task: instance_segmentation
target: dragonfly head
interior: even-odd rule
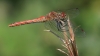
[[[61,16],[64,20],[65,19],[67,15],[65,14],[67,13],[61,12]]]

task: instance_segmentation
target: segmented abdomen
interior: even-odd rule
[[[23,25],[33,23],[42,22],[52,20],[56,18],[57,18],[57,13],[53,11],[54,12],[51,12],[45,16],[42,16],[36,19],[29,20],[17,22],[14,23],[9,25],[9,27],[11,27]]]
[[[42,16],[36,19],[29,20],[17,22],[10,24],[9,27],[19,26],[22,25],[34,23],[46,21],[45,16]]]

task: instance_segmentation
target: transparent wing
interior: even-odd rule
[[[64,34],[63,31],[59,31],[57,26],[57,22],[53,20],[47,22],[45,22],[45,26],[47,30],[51,30],[53,32],[61,38],[64,38]],[[68,30],[68,28],[66,24],[65,28],[66,26],[66,33]],[[68,36],[67,34],[66,36]]]
[[[54,20],[49,21],[45,22],[45,28],[46,26],[47,30],[50,30],[56,34],[61,38],[65,38],[64,37],[64,34],[63,31],[59,31],[58,29],[57,22]],[[79,11],[76,7],[75,9],[70,9],[61,11],[61,10],[55,12],[62,12],[66,13],[69,17],[71,20],[71,18],[75,18],[79,13]],[[66,27],[66,33],[68,34],[65,34],[67,36],[69,36],[68,30],[68,26],[66,24],[65,29]],[[65,23],[67,24],[67,20]]]
[[[69,16],[70,19],[77,17],[79,14],[79,9],[77,8],[73,9],[71,9],[64,12]]]
[[[63,12],[67,14],[67,17],[68,15],[70,19],[72,19],[78,16],[79,14],[79,9],[77,8],[73,8],[75,9],[66,9],[55,11],[58,12]]]

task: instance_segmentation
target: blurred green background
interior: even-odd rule
[[[17,27],[13,27],[13,28],[8,27],[9,24],[14,22],[19,21],[25,20],[32,19],[45,15],[54,10],[65,9],[75,8],[79,8],[79,15],[73,19],[72,20],[75,24],[76,26],[81,25],[81,28],[84,29],[84,30],[86,34],[87,35],[83,36],[77,33],[78,38],[77,36],[76,39],[77,45],[79,52],[79,56],[100,56],[100,24],[100,0],[4,0],[0,1],[0,56],[66,56],[66,55],[56,50],[56,49],[61,48],[59,49],[64,49],[61,45],[62,43],[58,38],[49,32],[42,31],[45,29],[44,24],[40,23],[36,24],[31,24]]]

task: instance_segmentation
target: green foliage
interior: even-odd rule
[[[39,23],[35,24],[31,24],[17,27],[13,27],[13,28],[8,27],[8,26],[10,23],[25,20],[37,18],[41,16],[45,15],[54,10],[75,8],[79,8],[80,14],[74,19],[71,20],[78,26],[81,25],[81,28],[83,28],[86,34],[86,36],[76,37],[76,41],[78,46],[79,54],[79,56],[99,56],[100,48],[99,50],[100,43],[99,45],[100,28],[100,9],[100,1],[98,0],[97,1],[91,0],[87,1],[83,0],[79,1],[81,0],[49,0],[23,0],[7,0],[3,1],[0,1],[0,56],[67,56],[63,54],[56,50],[58,48],[64,48],[60,46],[61,42],[57,37],[52,34],[47,32],[42,31],[45,29],[43,24]]]

